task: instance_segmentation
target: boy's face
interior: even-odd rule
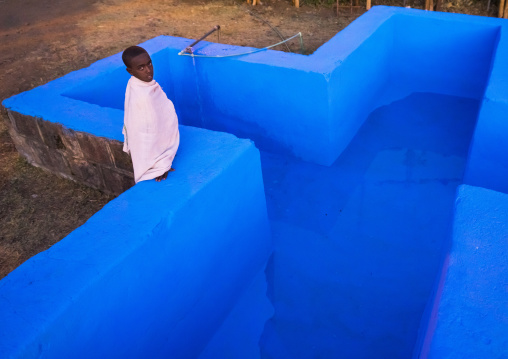
[[[131,59],[130,63],[130,67],[127,67],[127,71],[133,76],[144,82],[149,82],[153,80],[153,67],[151,59],[148,53],[143,53]]]

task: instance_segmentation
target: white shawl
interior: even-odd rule
[[[123,131],[124,137],[124,151],[131,154],[134,170],[135,182],[156,178],[170,169],[179,145],[179,138],[178,121],[174,106],[160,86],[155,80],[146,83],[132,76],[127,85],[125,98],[124,125]]]

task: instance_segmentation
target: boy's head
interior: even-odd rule
[[[128,72],[133,76],[144,82],[149,82],[153,80],[153,67],[151,59],[146,50],[141,47],[137,46],[131,46],[124,51],[122,55],[122,59],[127,68],[127,72]]]

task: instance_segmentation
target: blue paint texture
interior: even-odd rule
[[[258,290],[249,289],[252,282],[261,275],[272,250],[258,152],[249,140],[237,140],[234,136],[181,126],[182,144],[170,180],[159,183],[152,181],[140,183],[107,205],[83,225],[48,250],[33,257],[0,282],[0,321],[1,325],[0,350],[2,357],[91,358],[196,358],[226,320],[235,324],[238,331],[234,337],[247,342],[257,330],[256,339],[260,336],[265,322],[274,312],[266,297],[262,282],[257,284]],[[249,295],[251,317],[227,319],[246,290]],[[241,331],[242,326],[250,324],[251,333]],[[245,353],[251,355],[253,348],[244,346]]]
[[[0,350],[15,357],[43,355],[57,357],[70,348],[86,357],[91,346],[95,356],[135,357],[218,358],[439,358],[443,357],[500,358],[506,356],[507,344],[506,216],[508,185],[508,87],[507,20],[375,6],[310,56],[269,51],[232,58],[193,58],[176,55],[193,40],[162,36],[142,43],[152,56],[156,78],[174,103],[182,125],[182,155],[177,157],[177,174],[161,186],[153,181],[134,186],[53,248],[32,258],[0,283],[0,322],[10,338],[0,341]],[[124,89],[128,78],[118,54],[48,84],[3,101],[4,107],[95,135],[121,140]],[[203,42],[195,50],[196,54],[221,55],[247,52],[248,48]],[[222,132],[253,140],[261,155],[251,143]],[[272,238],[275,251],[268,262]]]
[[[451,248],[445,259],[433,310],[420,358],[508,358],[508,269],[506,262],[508,255],[508,195],[486,189],[461,185],[457,195]]]
[[[266,356],[270,358],[306,358],[313,357],[336,358],[409,358],[417,337],[420,320],[440,266],[443,249],[449,234],[456,188],[461,182],[479,101],[450,96],[417,93],[378,109],[371,114],[341,157],[329,168],[266,153],[262,154],[265,189],[275,248],[274,252],[272,288],[275,315],[264,334]]]

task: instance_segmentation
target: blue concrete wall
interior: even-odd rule
[[[273,313],[273,306],[266,296],[260,298],[260,294],[267,292],[267,284],[265,272],[261,271],[247,290],[245,290],[234,308],[210,341],[207,346],[200,355],[198,359],[208,359],[231,358],[254,359],[260,357],[260,335],[263,331],[268,313]]]
[[[490,73],[493,56],[497,47],[498,36],[500,27],[495,23],[482,22],[480,18],[473,22],[471,17],[466,15],[451,17],[447,14],[438,13],[434,16],[425,16],[419,11],[405,16],[399,14],[393,17],[395,23],[394,28],[394,46],[395,50],[390,60],[392,76],[390,80],[395,87],[400,87],[413,92],[429,92],[478,99],[482,99]]]
[[[178,52],[189,44],[190,40],[164,36],[150,40],[143,44],[152,55],[155,67],[155,76],[174,102],[182,123],[236,134],[240,137],[253,139],[260,149],[295,156],[304,160],[320,164],[331,165],[347,146],[370,112],[381,106],[408,96],[411,92],[431,92],[479,99],[483,95],[499,33],[499,24],[459,17],[454,21],[446,14],[430,15],[420,11],[406,11],[385,7],[378,7],[361,17],[310,56],[267,51],[245,56],[215,59],[178,56]],[[78,74],[74,73],[64,77],[60,82],[29,92],[30,102],[41,102],[41,90],[68,108],[75,108],[75,99],[80,103],[80,114],[103,120],[105,124],[121,123],[125,83],[128,77],[118,54],[95,64]],[[203,55],[225,55],[253,50],[248,48],[203,42],[196,47],[195,53]],[[60,111],[52,112],[43,103],[34,112],[59,122],[67,122]],[[5,101],[5,107],[16,109],[16,102],[29,100],[14,98]],[[89,126],[94,134],[105,130]],[[83,126],[84,118],[75,122]],[[102,134],[110,138],[115,134]]]
[[[263,151],[263,175],[267,189],[268,211],[277,248],[269,272],[269,291],[277,312],[262,336],[263,355],[267,358],[349,357],[409,357],[413,349],[420,319],[439,267],[450,224],[455,189],[460,183],[467,162],[466,183],[508,192],[508,159],[506,115],[508,109],[506,20],[382,7],[374,8],[309,56],[269,51],[241,57],[220,59],[180,57],[176,54],[192,40],[161,36],[142,44],[153,55],[156,77],[175,104],[181,123],[225,131],[253,139]],[[76,130],[121,140],[123,93],[128,76],[118,54],[41,87],[4,101],[4,105],[12,110],[60,123]],[[232,309],[226,320],[225,312],[212,324],[199,322],[195,342],[210,344],[202,352],[203,357],[214,357],[221,349],[240,357],[257,356],[253,336],[236,337],[236,323],[249,322],[249,333],[259,333],[261,321],[252,321],[244,307],[255,306],[264,320],[269,314],[262,299],[250,302],[250,291],[265,292],[257,269],[243,291],[223,292]],[[195,49],[198,54],[221,54],[242,53],[251,49],[204,42]],[[228,337],[245,344],[224,347]],[[449,306],[445,316],[457,315],[456,308]],[[182,330],[190,332],[194,322],[189,320]],[[107,283],[125,280],[117,273]],[[440,338],[444,338],[448,329],[444,322]],[[113,219],[124,220],[111,212],[106,212]],[[485,226],[480,235],[486,236],[490,229]],[[185,350],[174,341],[175,350]],[[193,275],[207,270],[201,266]],[[131,209],[129,200],[121,205]],[[474,140],[466,156],[471,136]],[[474,318],[482,328],[481,317]],[[78,316],[71,310],[65,315]]]
[[[422,323],[422,331],[421,346],[416,348],[414,358],[508,358],[508,269],[506,262],[508,255],[508,195],[481,188],[464,185],[459,188],[457,195],[451,247],[445,258],[429,318]]]
[[[108,204],[82,226],[48,250],[37,255],[23,264],[0,282],[0,353],[2,358],[168,358],[197,358],[211,339],[214,346],[221,345],[222,350],[234,350],[241,358],[259,357],[259,347],[253,344],[238,348],[224,338],[215,339],[214,335],[225,325],[236,329],[235,338],[242,343],[257,343],[265,322],[273,312],[265,294],[264,267],[272,250],[258,152],[250,141],[237,139],[232,135],[181,126],[182,145],[175,163],[175,170],[165,182],[146,181],[140,183]],[[238,311],[248,313],[239,316]]]
[[[464,183],[508,193],[508,145],[506,140],[508,133],[507,115],[508,111],[508,72],[506,65],[508,58],[508,28],[504,25],[499,32],[499,43],[493,63],[490,79],[485,95],[470,151],[470,157]]]
[[[485,22],[471,23],[467,18],[455,17],[452,22],[448,14],[435,14],[431,16],[421,11],[404,11],[381,7],[376,7],[374,12],[360,18],[316,51],[313,57],[326,58],[335,65],[329,79],[330,117],[331,124],[329,131],[333,155],[342,153],[370,113],[375,109],[406,97],[415,92],[429,92],[478,99],[482,98],[490,71],[492,58],[497,46],[499,26]]]
[[[390,70],[390,62],[394,50],[393,41],[393,22],[390,17],[387,21],[382,17],[383,22],[378,25],[376,21],[369,21],[367,27],[361,19],[352,26],[346,29],[347,33],[340,33],[328,42],[325,49],[320,49],[316,52],[317,56],[325,56],[325,51],[332,51],[331,45],[340,49],[346,47],[344,53],[340,59],[336,59],[338,65],[332,72],[329,81],[329,92],[331,128],[330,132],[331,142],[334,147],[333,153],[342,153],[371,112],[380,105],[380,99],[384,97],[384,93],[388,88],[389,79],[393,75]],[[365,37],[358,47],[357,43],[357,33],[362,33],[361,28],[357,29],[362,25],[370,30],[375,29],[372,33]],[[391,98],[389,102],[395,99]]]

